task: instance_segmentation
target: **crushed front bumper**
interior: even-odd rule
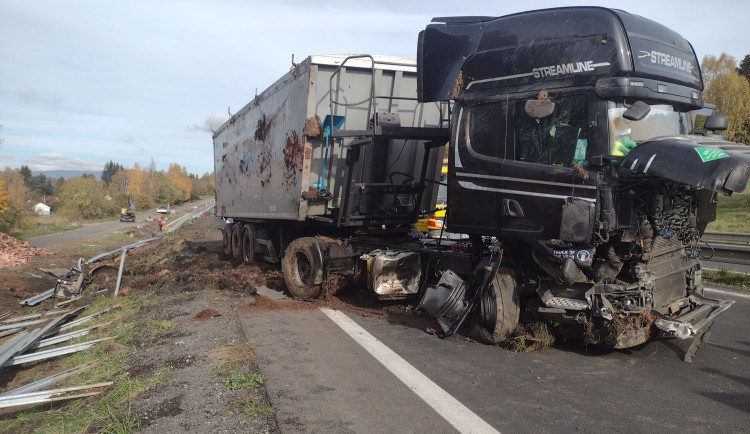
[[[710,329],[717,317],[734,304],[734,300],[730,300],[710,299],[692,292],[688,298],[698,307],[674,319],[669,318],[652,310],[656,318],[654,326],[660,330],[663,335],[677,337],[681,339],[693,338],[691,345],[686,351],[684,358],[685,362],[692,362],[693,358],[701,345],[710,335]]]

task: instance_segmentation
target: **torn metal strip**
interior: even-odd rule
[[[4,324],[16,323],[16,322],[29,320],[41,318],[41,314],[39,313],[35,313],[37,314],[33,314],[17,317],[4,320],[1,322]]]
[[[69,354],[88,349],[89,348],[100,342],[114,339],[114,337],[108,337],[72,345],[23,355],[13,357],[0,366],[0,367],[11,366],[38,361]]]
[[[51,402],[90,396],[98,394],[104,391],[108,387],[114,383],[112,382],[101,383],[43,391],[0,397],[0,408],[4,408],[11,407],[34,404]]]
[[[97,317],[110,312],[111,308],[106,309],[98,312],[76,320],[62,326],[58,329],[50,331],[45,337],[53,335],[58,332],[70,329],[89,321]]]
[[[8,336],[16,333],[24,329],[22,328],[15,328],[13,329],[0,331],[0,338]]]
[[[55,288],[54,287],[49,290],[43,292],[34,296],[30,297],[19,302],[22,305],[34,306],[34,305],[38,304],[42,301],[51,297],[54,295]]]
[[[19,349],[27,343],[29,338],[31,334],[27,332],[23,332],[23,333],[15,337],[9,342],[0,349],[0,366],[7,361],[17,354]]]
[[[61,335],[41,340],[31,347],[30,349],[44,348],[45,347],[58,344],[73,339],[84,336],[96,329],[105,327],[112,324],[111,320],[110,322],[102,323],[91,326],[87,328],[71,332]]]
[[[33,337],[23,346],[19,349],[17,354],[22,354],[33,346],[44,337],[49,334],[51,330],[59,328],[59,325],[76,316],[84,310],[86,306],[77,309],[64,315],[54,319],[44,326],[31,332]]]
[[[7,313],[0,315],[0,320],[4,320],[4,319],[9,317],[9,316],[13,314],[11,312],[7,312]]]
[[[12,390],[0,394],[0,398],[30,393],[35,391],[41,388],[55,383],[74,374],[81,372],[95,365],[93,361],[74,368],[50,376],[22,386]]]
[[[15,328],[24,328],[29,326],[38,324],[43,322],[47,320],[43,320],[39,319],[40,320],[35,320],[9,324],[0,326],[0,331],[7,330]]]

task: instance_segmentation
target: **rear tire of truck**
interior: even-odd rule
[[[222,229],[222,249],[224,254],[228,256],[232,256],[232,232],[233,224],[226,224]]]
[[[253,226],[248,224],[244,226],[244,229],[242,235],[242,259],[245,264],[250,264],[254,262],[254,256],[256,244],[255,240],[256,238],[255,234],[255,230]]]
[[[476,307],[476,311],[471,325],[473,334],[479,341],[490,344],[497,344],[506,341],[511,335],[519,323],[520,309],[520,291],[511,270],[500,266],[485,294],[480,299]],[[481,284],[485,274],[490,271],[488,266],[483,265],[478,268],[473,280],[472,286]]]
[[[231,252],[234,259],[242,259],[242,233],[243,225],[237,223],[232,226],[231,239]]]
[[[292,241],[285,250],[282,260],[282,271],[286,285],[291,294],[296,298],[307,301],[315,300],[321,295],[322,289],[323,263],[321,254],[323,241],[310,237],[302,237]]]

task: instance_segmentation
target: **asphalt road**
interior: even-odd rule
[[[70,244],[96,240],[119,230],[143,223],[149,218],[157,218],[158,214],[154,211],[136,212],[136,222],[120,222],[119,220],[88,224],[77,229],[33,237],[26,240],[30,244],[35,247],[47,249],[63,247]],[[191,209],[195,206],[200,207],[210,202],[213,199],[204,199],[198,201],[186,203],[172,208],[177,213]],[[177,217],[175,215],[171,215],[167,217],[171,220]]]
[[[703,345],[692,364],[681,361],[689,342],[670,339],[653,341],[633,349],[609,352],[565,343],[536,353],[513,353],[500,348],[466,341],[459,336],[441,340],[422,331],[433,324],[428,320],[401,315],[364,316],[347,311],[345,315],[496,430],[503,432],[743,432],[750,430],[750,372],[750,297],[706,291],[707,296],[736,299],[736,303],[715,322],[709,340]],[[369,433],[417,432],[446,433],[458,430],[403,381],[318,308],[298,310],[256,310],[238,313],[241,325],[253,344],[263,373],[268,376],[267,385],[282,432]]]

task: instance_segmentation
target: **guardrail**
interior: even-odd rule
[[[713,256],[706,260],[715,262],[720,262],[743,265],[750,265],[750,234],[746,233],[716,232],[707,232],[702,235],[702,240],[706,241],[713,249]],[[704,255],[709,255],[711,249],[707,247],[703,248]]]

